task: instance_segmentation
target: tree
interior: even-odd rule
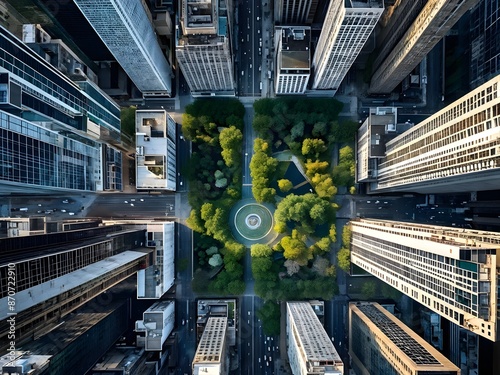
[[[255,279],[260,279],[265,278],[265,274],[268,273],[272,266],[272,261],[270,257],[257,257],[252,259],[252,265],[251,263],[252,273]]]
[[[373,281],[369,281],[364,283],[361,289],[361,293],[363,294],[366,299],[371,299],[375,296],[376,292],[376,283]]]
[[[330,248],[331,241],[329,237],[322,237],[315,245],[316,247],[323,252],[327,252],[331,249]]]
[[[211,256],[218,253],[218,248],[216,246],[212,246],[210,247],[206,250],[206,254],[209,256]]]
[[[331,225],[329,231],[329,237],[332,243],[335,243],[336,241],[336,228],[335,223]]]
[[[293,188],[293,185],[291,181],[287,179],[282,179],[278,180],[278,185],[279,189],[283,192],[287,192]]]
[[[307,156],[314,156],[318,159],[319,155],[327,150],[325,143],[322,139],[310,138],[305,138],[302,144],[302,155]]]
[[[351,242],[352,234],[351,228],[349,224],[347,224],[343,227],[342,238],[342,245],[345,247],[349,247]]]
[[[189,216],[186,221],[187,226],[191,229],[196,232],[202,233],[206,232],[204,222],[201,218],[200,212],[198,210],[192,209]]]
[[[350,272],[350,250],[347,248],[343,247],[338,251],[337,256],[337,263],[338,267],[348,273]]]
[[[312,131],[312,135],[315,137],[322,137],[327,135],[329,128],[328,130],[328,126],[326,122],[318,122],[316,123],[315,123]]]
[[[253,245],[252,245],[250,250],[252,259],[254,257],[270,257],[273,253],[273,251],[270,246],[263,244],[255,244]]]
[[[287,270],[287,274],[290,276],[292,276],[297,273],[300,269],[300,266],[298,262],[290,259],[289,259],[284,262],[284,266],[285,266]]]
[[[305,164],[306,171],[306,175],[310,178],[317,174],[322,174],[328,169],[329,165],[330,164],[326,161],[318,161],[320,160],[312,161],[309,158]]]
[[[281,239],[280,243],[284,250],[284,258],[294,260],[300,265],[306,265],[308,260],[312,257],[309,252],[307,247],[304,242],[301,241],[288,236],[286,236]]]
[[[263,330],[266,335],[273,336],[280,334],[280,319],[281,315],[279,302],[271,301],[266,301],[262,307],[255,313],[262,323]]]
[[[218,188],[222,188],[226,186],[227,186],[227,179],[225,178],[220,178],[222,179],[217,179],[215,183],[215,186]]]
[[[215,267],[220,266],[223,262],[222,258],[220,254],[215,254],[209,259],[208,263],[213,267]]]
[[[329,260],[325,258],[320,256],[316,256],[314,260],[312,268],[314,272],[321,276],[325,276],[327,275],[327,271],[330,265],[330,264]]]
[[[315,174],[311,181],[315,188],[317,195],[322,198],[331,199],[337,192],[337,187],[333,183],[333,179],[327,174]]]
[[[234,126],[230,126],[229,128],[225,128],[220,132],[219,139],[220,145],[222,149],[221,155],[226,165],[230,167],[236,164],[239,164],[241,156],[240,152],[243,136],[241,130],[240,130]]]

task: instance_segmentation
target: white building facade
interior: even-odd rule
[[[75,3],[132,81],[143,94],[148,96],[161,95],[171,95],[171,68],[159,45],[150,12],[144,0],[75,0]]]
[[[235,84],[230,34],[231,10],[228,6],[229,2],[217,0],[205,0],[201,1],[183,1],[180,20],[182,33],[177,39],[176,51],[177,61],[187,82],[193,96],[209,95],[226,96],[235,96]]]
[[[345,0],[331,0],[327,12],[324,23],[313,59],[314,77],[312,90],[333,90],[333,95],[337,91],[342,81],[354,62],[376,25],[384,9],[383,2],[374,0],[366,2],[353,1],[349,2],[350,7],[345,7]]]
[[[447,227],[372,219],[359,219],[351,222],[352,235],[351,248],[351,262],[382,280],[440,315],[456,324],[492,341],[498,340],[498,311],[497,307],[500,265],[499,251],[500,237],[498,233]]]
[[[175,191],[177,178],[176,161],[176,124],[172,117],[163,109],[153,110],[136,110],[136,188],[139,190],[162,190]]]
[[[287,348],[290,365],[293,375],[321,374],[336,375],[340,375],[344,374],[344,366],[330,338],[324,329],[309,302],[287,302]]]
[[[385,158],[379,162],[376,183],[372,183],[369,189],[373,192],[416,192],[425,194],[476,191],[497,189],[500,183],[500,75],[499,75],[387,143]]]
[[[277,66],[275,82],[275,94],[303,94],[306,90],[310,75],[311,64],[310,41],[311,34],[310,27],[300,26],[284,26],[275,28],[276,38],[278,42]]]

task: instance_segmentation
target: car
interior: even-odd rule
[[[266,362],[266,366],[269,366],[269,362]]]
[[[268,351],[271,351],[270,347],[268,347]]]
[[[76,214],[74,212],[70,212],[68,213],[70,216],[74,216]]]
[[[185,325],[185,321],[186,320],[182,319],[182,325]]]
[[[261,363],[261,358],[259,358],[259,363]]]
[[[126,200],[123,202],[126,204],[130,203]]]
[[[378,200],[374,202],[376,203],[374,204],[379,204],[381,202]]]
[[[45,210],[45,214],[51,214],[55,211],[52,210]]]
[[[134,202],[136,200],[134,199],[130,199],[131,202]]]
[[[64,213],[68,212],[64,209],[61,209],[62,214],[63,213]]]
[[[264,360],[268,359],[267,358],[265,354],[264,356]]]
[[[384,204],[388,204],[388,202],[386,201],[384,201]]]
[[[369,200],[365,202],[368,203],[368,204],[372,202]]]
[[[145,200],[142,198],[139,200],[142,202]]]
[[[134,207],[134,203],[130,203],[130,206]]]
[[[67,200],[63,200],[62,203],[64,204],[68,204],[69,202],[69,200],[65,199]]]
[[[38,204],[38,207],[41,207],[42,205],[43,204]]]
[[[39,210],[38,209],[37,213],[40,214],[44,212],[45,211]]]

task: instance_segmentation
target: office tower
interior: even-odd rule
[[[411,25],[400,39],[399,41],[373,74],[369,90],[370,94],[379,94],[390,93],[421,61],[461,17],[468,10],[480,0],[429,0]]]
[[[143,189],[150,190],[164,190],[175,191],[177,178],[176,161],[176,124],[172,117],[164,110],[136,110],[136,187],[139,191]]]
[[[171,69],[158,43],[150,13],[145,2],[141,0],[75,0],[75,3],[113,55],[137,87],[145,96],[170,95],[172,90],[171,85]]]
[[[460,375],[460,369],[438,351],[381,306],[377,303],[363,302],[349,303],[349,353],[352,359],[352,367],[357,375],[383,374],[446,375]]]
[[[8,360],[4,361],[0,358],[0,369],[2,374],[23,375],[53,375],[86,374],[114,342],[118,340],[128,328],[131,310],[130,305],[130,298],[133,294],[133,283],[120,283],[118,286],[109,290],[106,298],[95,298],[74,313],[64,317],[55,328],[43,335],[36,334],[30,343],[17,346],[15,353],[11,358],[11,353],[3,357]],[[127,287],[127,291],[114,292],[123,286]]]
[[[156,299],[160,298],[173,286],[175,278],[174,265],[175,222],[166,222],[164,223],[150,223],[146,224],[146,228],[147,238],[146,247],[154,247],[153,258],[153,264],[147,268],[139,270],[137,276],[137,299]]]
[[[293,375],[304,375],[312,373],[317,374],[342,375],[344,372],[344,365],[331,340],[324,329],[309,302],[287,302],[287,332],[287,346],[288,356]]]
[[[317,45],[313,60],[314,77],[312,89],[317,90],[332,90],[334,95],[344,78],[375,27],[384,9],[382,1],[375,0],[357,1],[331,0],[327,12],[322,30]]]
[[[385,156],[378,161],[377,170],[372,173],[377,176],[376,182],[371,182],[369,187],[371,192],[398,192],[439,193],[462,192],[481,190],[493,190],[498,188],[500,181],[500,150],[497,145],[500,134],[500,77],[499,75],[385,144]]]
[[[192,370],[193,375],[202,375],[206,373],[221,375],[225,375],[229,373],[228,343],[227,332],[227,317],[209,317],[207,322],[192,363]]]
[[[471,86],[474,88],[492,78],[500,73],[500,0],[480,0],[478,4],[471,9],[470,14],[471,61],[470,68],[470,74]]]
[[[97,191],[107,189],[121,189],[121,164],[120,151],[109,145],[120,146],[120,107],[92,82],[86,75],[76,74],[78,80],[72,80],[6,30],[0,27],[0,97],[1,159],[0,185],[7,193],[35,191],[41,193],[60,191]]]
[[[182,32],[177,41],[176,50],[177,60],[193,96],[205,95],[210,94],[224,96],[235,96],[235,83],[233,67],[230,32],[230,21],[231,11],[226,2],[219,0],[209,0],[197,1],[193,0],[182,2],[181,16],[180,20]]]
[[[278,50],[276,66],[275,91],[276,94],[302,94],[305,92],[310,75],[311,63],[311,55],[310,51],[311,33],[310,27],[298,26],[282,26],[275,29]]]
[[[144,347],[146,351],[161,351],[164,343],[174,328],[175,318],[175,301],[160,301],[155,303],[143,313],[143,320],[136,321],[135,327],[135,331],[139,333],[137,337],[137,347]]]
[[[351,222],[352,235],[351,248],[351,262],[374,275],[448,320],[489,340],[494,341],[498,340],[498,330],[497,305],[500,262],[498,255],[500,240],[498,233],[458,228],[371,219],[358,219]]]
[[[0,334],[0,343],[7,344],[8,326],[4,321],[9,317],[8,292],[9,271],[16,275],[16,343],[20,344],[34,335],[39,335],[52,327],[56,321],[94,297],[148,265],[149,259],[148,250],[135,251],[145,242],[145,232],[141,230],[124,231],[119,225],[20,237],[0,238],[0,246],[2,253],[0,268],[0,318],[2,322]]]
[[[386,24],[380,30],[377,35],[377,48],[373,54],[375,58],[371,70],[373,72],[377,69],[387,56],[394,48],[422,10],[424,6],[429,0],[415,0],[398,1],[392,7],[388,7],[386,12],[383,16],[389,17],[387,19],[381,20],[381,23],[386,20]]]
[[[314,16],[318,5],[319,0],[279,0],[275,2],[275,23],[284,25],[288,24],[303,25],[305,24],[310,25],[313,21]]]

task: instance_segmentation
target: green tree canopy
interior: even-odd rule
[[[287,192],[293,188],[293,185],[291,181],[287,179],[282,179],[278,180],[278,185],[279,189],[283,192]]]
[[[253,244],[250,249],[251,253],[251,257],[270,257],[273,253],[273,251],[271,247],[267,245],[263,244]]]
[[[347,248],[343,247],[338,251],[337,256],[337,263],[338,267],[348,273],[350,272],[350,250]]]

